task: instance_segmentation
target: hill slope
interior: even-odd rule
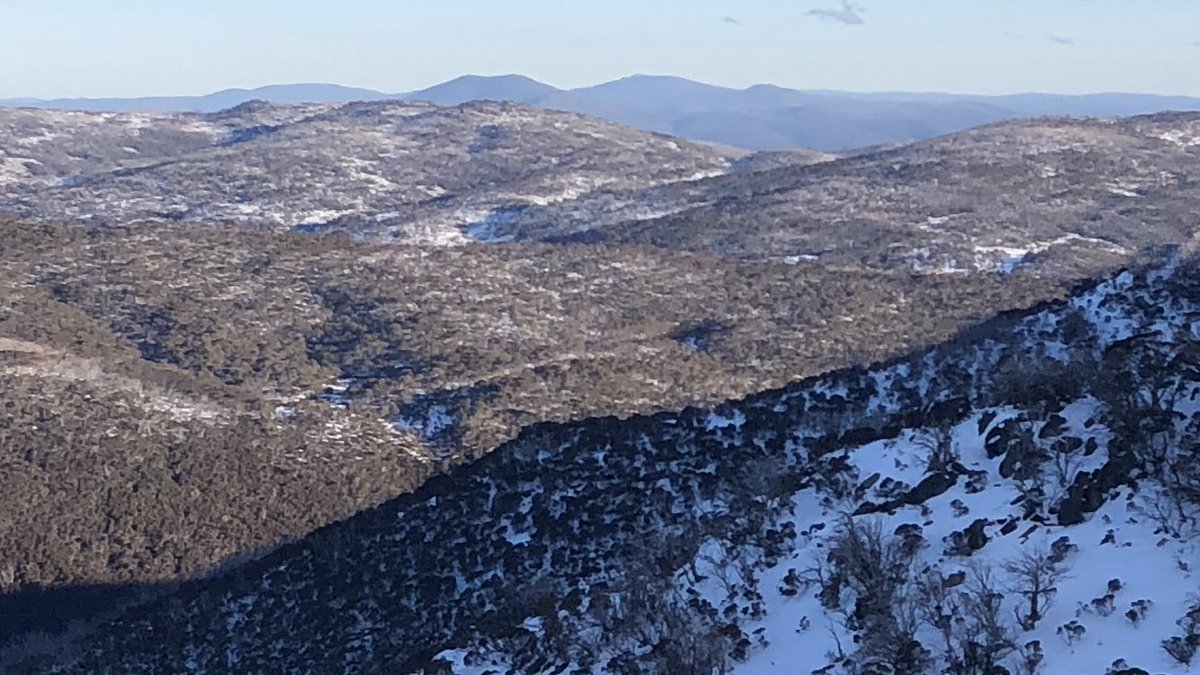
[[[95,224],[188,220],[413,243],[453,244],[529,240],[640,244],[744,258],[922,272],[1027,271],[1070,278],[1110,269],[1149,247],[1185,242],[1194,235],[1197,166],[1200,162],[1200,112],[1106,120],[1044,119],[1002,123],[903,146],[870,150],[839,158],[818,153],[740,153],[646,133],[579,116],[502,103],[474,103],[446,109],[428,104],[387,102],[325,106],[275,106],[256,102],[213,115],[96,115],[35,111],[0,111],[10,133],[0,144],[0,209],[37,219],[77,218]]]
[[[860,360],[887,356],[945,336],[1001,307],[1020,307],[1063,292],[1051,283],[984,277],[965,281],[906,275],[831,272],[634,248],[526,244],[426,249],[186,224],[101,228],[0,221],[0,475],[11,498],[0,503],[0,637],[41,624],[5,604],[40,587],[67,594],[80,585],[169,583],[260,552],[415,488],[431,474],[485,454],[529,424],[603,415],[626,416],[719,401]]]
[[[99,630],[57,672],[151,672],[218,669],[434,672],[711,672],[996,672],[1096,672],[1141,667],[1181,673],[1158,643],[1185,649],[1190,601],[1178,588],[1194,584],[1195,446],[1200,443],[1197,263],[1179,262],[1083,288],[1069,301],[996,320],[944,345],[874,367],[841,371],[708,410],[535,427],[482,461],[427,484],[417,493],[328,528],[228,575],[189,585],[174,597],[128,613]]]
[[[584,117],[505,103],[475,103],[449,108],[420,103],[379,102],[336,105],[277,106],[254,102],[212,115],[95,114],[0,109],[0,127],[8,131],[0,145],[0,209],[24,218],[81,220],[97,224],[124,224],[163,219],[245,224],[276,229],[304,228],[416,241],[462,242],[468,230],[483,238],[491,226],[487,216],[497,208],[570,199],[603,186],[633,188],[723,173],[730,160],[742,154],[651,134]]]
[[[896,148],[858,154],[835,161],[739,173],[634,192],[601,191],[569,203],[513,209],[497,232],[521,239],[636,243],[738,256],[929,271],[1009,271],[1023,267],[1043,273],[1085,274],[1124,259],[1147,246],[1187,241],[1195,232],[1200,198],[1194,178],[1200,170],[1200,113],[1179,113],[1111,120],[1048,119],[1003,123]]]

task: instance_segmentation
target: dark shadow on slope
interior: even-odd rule
[[[271,134],[283,128],[283,125],[269,124],[263,124],[236,130],[229,133],[222,145],[228,146],[246,142]]]
[[[54,587],[31,587],[0,596],[0,651],[13,637],[30,632],[57,634],[66,631],[72,622],[87,621],[108,614],[119,608],[145,601],[175,587],[173,584],[146,585],[138,584],[95,584]]]
[[[100,625],[119,616],[128,609],[168,595],[179,587],[173,584],[91,584],[56,587],[31,587],[0,596],[0,673],[45,673],[56,665],[68,662],[75,657],[86,640]]]

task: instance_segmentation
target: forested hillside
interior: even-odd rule
[[[414,489],[432,474],[482,455],[531,424],[710,404],[864,359],[880,358],[948,336],[999,307],[1021,307],[1062,293],[1060,287],[1001,277],[964,280],[876,273],[842,274],[629,247],[475,246],[433,250],[189,224],[106,229],[7,221],[0,225],[0,379],[0,454],[7,495],[2,511],[0,589],[6,593],[89,584],[173,582],[240,560]]]
[[[327,528],[231,574],[189,585],[173,598],[130,612],[79,645],[78,658],[58,672],[152,672],[222,668],[275,672],[309,668],[354,672],[819,672],[823,673],[1014,672],[1184,672],[1195,651],[1195,602],[1180,590],[1192,585],[1197,474],[1200,297],[1194,261],[1177,261],[1078,289],[1068,300],[997,318],[952,341],[869,367],[845,369],[713,408],[534,427],[477,463],[425,484],[418,492]]]

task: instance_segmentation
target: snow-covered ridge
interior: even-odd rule
[[[719,177],[634,191],[605,190],[564,204],[526,209],[510,228],[521,239],[644,243],[758,259],[791,260],[816,254],[824,264],[873,267],[936,274],[1020,271],[1035,275],[1085,277],[1125,264],[1146,247],[1187,241],[1194,234],[1196,185],[1183,179],[1194,172],[1197,156],[1189,140],[1198,132],[1195,112],[1115,120],[1032,120],[1000,123],[903,146],[865,151],[818,164],[798,164],[731,172]]]
[[[1191,349],[1200,308],[1191,262],[1170,271],[1124,274],[1062,302],[996,320],[954,342],[880,366],[841,371],[710,410],[536,427],[477,463],[427,485],[420,491],[291,545],[233,575],[189,588],[175,604],[164,602],[135,612],[102,629],[67,672],[151,672],[237,668],[247,670],[419,671],[426,666],[464,674],[509,667],[518,672],[673,672],[674,644],[736,672],[940,672],[950,653],[927,621],[910,633],[927,653],[922,671],[868,670],[861,623],[848,622],[861,595],[848,579],[837,594],[812,573],[851,523],[877,528],[885,544],[900,536],[914,550],[904,564],[914,579],[947,581],[943,589],[972,589],[974,569],[997,571],[1018,552],[1057,548],[1074,575],[1061,583],[1052,609],[1029,630],[1013,629],[1017,645],[999,657],[1013,673],[1038,640],[1044,673],[1074,672],[1075,659],[1102,670],[1118,658],[1159,671],[1170,669],[1159,646],[1183,608],[1185,594],[1163,595],[1156,578],[1188,583],[1192,548],[1169,532],[1155,534],[1153,476],[1134,482],[1138,469],[1116,471],[1129,455],[1112,443],[1124,433],[1110,409],[1116,399],[1098,384],[1130,375],[1120,364],[1146,363]],[[1182,370],[1154,387],[1179,389],[1178,412],[1186,417],[1199,374]],[[1007,591],[1003,614],[1008,622],[1020,594]],[[1121,581],[1108,612],[1108,580]],[[1033,450],[1055,453],[1041,464],[1033,462]],[[1088,362],[1104,377],[1078,375]],[[1131,571],[1107,574],[1115,564]]]
[[[26,219],[83,220],[99,224],[128,224],[170,219],[328,231],[418,243],[461,244],[471,241],[470,227],[491,214],[522,206],[560,204],[602,189],[640,189],[722,173],[739,153],[643,132],[593,118],[513,104],[477,102],[453,107],[391,101],[338,105],[281,106],[249,104],[211,115],[131,113],[68,113],[57,111],[0,109],[0,165],[0,207]]]

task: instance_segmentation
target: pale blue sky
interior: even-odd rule
[[[419,88],[466,73],[521,73],[560,87],[588,85],[634,73],[673,74],[732,87],[767,82],[798,88],[946,91],[971,93],[1132,91],[1200,95],[1200,0],[854,0],[553,0],[0,0],[0,97],[120,96],[205,93],[216,89],[288,82],[333,82],[396,92]]]

